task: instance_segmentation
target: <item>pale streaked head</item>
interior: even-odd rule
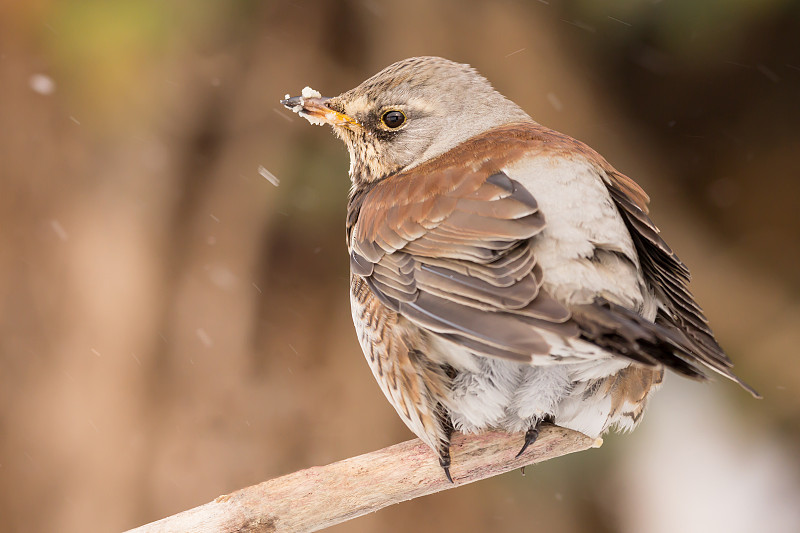
[[[281,102],[290,108],[305,104],[301,112],[330,125],[347,146],[351,157],[351,177],[354,182],[370,182],[402,169],[409,168],[444,153],[473,136],[498,126],[514,122],[532,122],[531,118],[515,104],[496,91],[487,80],[468,65],[436,57],[416,57],[394,63],[352,89],[332,98],[291,98]]]

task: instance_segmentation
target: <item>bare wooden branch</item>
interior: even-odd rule
[[[452,488],[567,454],[599,446],[602,440],[596,441],[580,433],[554,426],[543,426],[536,442],[519,458],[514,458],[523,441],[523,435],[492,432],[475,435],[454,434],[451,450],[453,484],[447,481],[434,454],[418,438],[376,451],[320,467],[313,467],[270,480],[217,498],[212,502],[134,529],[127,533],[208,532],[299,532],[316,531],[378,510],[389,505]]]

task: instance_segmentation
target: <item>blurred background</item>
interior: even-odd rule
[[[330,529],[337,532],[396,531],[707,532],[800,531],[800,268],[800,2],[789,0],[386,1],[34,0],[0,5],[0,531],[120,532],[269,478],[378,449],[412,437],[381,394],[358,348],[350,319],[344,229],[348,160],[344,148],[327,129],[314,128],[277,104],[285,93],[298,94],[306,84],[331,96],[350,88],[391,62],[414,55],[440,55],[473,65],[539,121],[587,142],[652,194],[651,215],[694,275],[693,290],[741,375],[765,396],[760,402],[728,383],[701,385],[670,376],[636,433],[607,438],[604,447],[555,461],[389,508]]]

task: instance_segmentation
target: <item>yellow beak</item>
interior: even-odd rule
[[[313,124],[329,124],[333,126],[359,126],[358,122],[349,116],[329,108],[325,103],[331,98],[325,97],[311,97],[297,96],[280,100],[280,103],[289,109],[303,117]]]

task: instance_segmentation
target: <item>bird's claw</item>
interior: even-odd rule
[[[535,425],[530,427],[526,432],[525,437],[525,441],[522,448],[514,458],[519,458],[526,450],[529,446],[535,442],[538,437],[539,433],[539,428],[540,422],[537,422]]]
[[[454,483],[450,473],[451,458],[450,456],[449,449],[440,455],[439,460],[440,465],[444,471],[445,475],[447,479],[450,483]]]

